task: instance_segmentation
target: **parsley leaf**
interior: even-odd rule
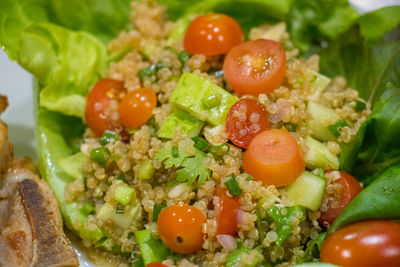
[[[183,182],[187,181],[188,185],[194,183],[198,178],[198,183],[200,184],[204,184],[206,180],[210,178],[210,170],[204,167],[203,164],[205,157],[206,159],[206,154],[198,150],[196,150],[195,154],[193,157],[189,157],[184,160],[182,164],[183,169],[179,169],[176,173],[177,173],[177,181],[182,182]]]
[[[164,164],[165,168],[170,168],[173,166],[178,167],[182,166],[183,162],[187,156],[185,151],[181,149],[180,149],[176,146],[173,147],[169,146],[165,146],[165,147],[155,153],[154,157],[157,161],[161,162],[165,160]],[[173,150],[174,147],[174,152]],[[177,156],[176,154],[177,151]]]

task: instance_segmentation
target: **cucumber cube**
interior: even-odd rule
[[[161,138],[172,139],[175,133],[175,129],[180,125],[182,133],[188,135],[189,138],[199,135],[201,130],[204,125],[204,122],[200,120],[186,112],[181,110],[174,110],[165,120],[158,131],[157,136]]]
[[[312,118],[308,123],[308,127],[311,131],[311,135],[318,140],[323,141],[333,141],[337,139],[335,135],[329,130],[329,126],[334,124],[341,119],[338,113],[334,110],[312,101],[308,101],[307,111],[311,114]]]
[[[322,74],[309,69],[308,72],[309,72],[314,75],[314,78],[311,84],[313,88],[320,91],[324,91],[327,86],[331,81],[331,79]]]
[[[322,168],[325,170],[338,170],[339,166],[339,162],[337,157],[330,152],[326,146],[322,143],[316,140],[311,137],[307,136],[306,139],[306,143],[308,150],[304,155],[305,163],[308,169]]]

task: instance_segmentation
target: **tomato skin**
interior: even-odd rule
[[[253,138],[260,132],[265,129],[269,129],[270,125],[268,113],[264,107],[255,100],[245,98],[247,99],[242,99],[235,103],[230,109],[227,116],[226,123],[226,128],[229,138],[235,145],[243,148],[247,148]],[[240,115],[242,114],[246,116]],[[240,126],[241,128],[237,127]]]
[[[340,176],[340,177],[332,183],[340,183],[343,189],[337,199],[339,203],[339,207],[332,207],[328,201],[328,209],[325,211],[321,211],[321,215],[318,221],[322,224],[328,223],[332,224],[342,211],[350,202],[356,195],[362,191],[362,188],[358,182],[354,177],[347,173],[342,171],[331,171],[327,173],[332,173],[334,172]]]
[[[184,38],[184,49],[192,54],[217,55],[226,53],[233,47],[243,42],[244,40],[244,35],[238,23],[232,18],[223,14],[206,14],[198,17],[191,22],[186,31]]]
[[[162,263],[158,262],[150,262],[152,263],[148,263],[148,264],[144,266],[147,267],[168,267],[168,266]]]
[[[341,266],[350,267],[356,267],[360,266],[367,267],[380,266],[391,267],[400,266],[400,224],[392,221],[378,220],[370,220],[349,225],[342,228],[328,236],[322,245],[320,254],[322,262],[327,262]]]
[[[85,113],[85,119],[88,125],[91,129],[97,136],[101,136],[105,130],[115,131],[121,127],[118,122],[114,121],[105,114],[109,106],[111,100],[115,100],[119,102],[121,98],[121,96],[125,91],[123,82],[113,79],[105,78],[99,80],[94,86],[89,93],[86,100]]]
[[[284,79],[286,71],[286,58],[285,51],[280,43],[272,40],[253,40],[241,44],[231,49],[226,57],[223,65],[223,69],[225,77],[237,94],[242,95],[247,94],[256,96],[263,93],[268,94],[280,86]]]
[[[216,218],[217,224],[217,230],[216,235],[235,235],[238,230],[237,211],[241,208],[238,197],[234,198],[230,195],[228,193],[227,189],[222,187],[218,184],[216,187],[215,194],[219,199],[218,203],[215,207]]]
[[[120,109],[119,113],[121,122],[123,126],[129,129],[134,129],[139,127],[143,125],[151,118],[153,110],[157,104],[157,97],[154,91],[148,88],[140,88],[132,91],[127,94],[123,99],[120,105]]]
[[[243,162],[243,167],[245,172],[253,176],[255,180],[260,180],[265,185],[275,185],[276,187],[287,185],[295,181],[305,169],[305,163],[302,152],[294,137],[291,136],[289,132],[277,129],[271,129],[263,131],[253,138],[247,150],[244,155]]]
[[[182,205],[172,205],[162,210],[159,215],[157,223],[161,239],[168,248],[178,253],[187,254],[200,250],[204,241],[204,234],[202,231],[203,224],[207,221],[205,215],[198,209],[189,205],[184,204]]]

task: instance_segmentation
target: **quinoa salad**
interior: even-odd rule
[[[285,23],[263,24],[250,30],[248,36],[244,36],[238,24],[230,17],[220,14],[193,15],[185,34],[177,37],[173,33],[179,25],[165,19],[166,8],[152,1],[132,2],[131,24],[132,30],[123,32],[108,44],[108,52],[117,54],[124,51],[110,66],[107,76],[100,80],[89,93],[86,104],[85,117],[88,126],[80,143],[80,152],[61,160],[60,164],[68,173],[74,172],[77,179],[66,186],[64,197],[67,203],[78,202],[77,208],[88,213],[88,219],[84,225],[78,221],[72,222],[74,228],[90,230],[81,235],[84,246],[112,252],[122,259],[120,266],[138,266],[158,261],[166,266],[288,266],[313,260],[318,241],[324,239],[325,231],[348,202],[341,200],[348,174],[338,171],[341,145],[350,141],[370,113],[369,106],[358,96],[358,92],[348,87],[343,77],[327,77],[319,73],[319,55],[302,58],[289,39]],[[231,25],[221,51],[212,51],[202,44],[202,36],[189,33],[210,17],[218,24],[220,20]],[[240,76],[249,64],[254,68],[246,73],[265,80],[256,86]]]

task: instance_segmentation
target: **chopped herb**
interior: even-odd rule
[[[85,176],[83,177],[84,191],[87,191],[88,190],[87,181],[87,177]]]
[[[99,164],[103,167],[105,167],[107,163],[109,158],[110,158],[111,154],[108,148],[106,147],[99,147],[101,148],[96,148],[91,150],[90,155],[90,159],[91,161]]]
[[[224,184],[227,188],[230,194],[234,197],[236,197],[243,193],[238,183],[234,174],[230,174],[226,180],[225,180]]]
[[[337,122],[329,126],[328,127],[329,131],[335,136],[338,137],[340,134],[341,129],[346,126],[350,126],[349,125],[344,119],[339,119]]]
[[[156,74],[163,66],[162,62],[157,62],[157,63],[148,67],[142,69],[138,72],[138,76],[142,79],[146,77],[148,77]]]
[[[126,252],[122,252],[122,249],[120,248],[123,248],[119,245],[113,245],[111,250],[112,250],[113,253],[119,255],[123,256],[124,257],[130,257],[131,255],[131,253]]]
[[[168,189],[180,183],[179,181],[175,180],[170,180],[172,181],[168,181],[165,185],[164,187],[167,189]]]
[[[206,157],[206,155],[202,152],[196,149],[194,157],[189,157],[184,160],[182,164],[182,169],[177,170],[177,181],[182,182],[183,182],[187,181],[188,185],[194,183],[198,178],[198,183],[200,184],[204,184],[206,180],[210,179],[210,170],[204,167],[203,163]]]
[[[179,53],[178,57],[182,64],[184,64],[190,57],[190,55],[187,51],[183,50],[183,51]]]
[[[179,156],[179,151],[178,146],[172,146],[171,151],[171,153],[174,158],[178,158]]]
[[[162,204],[154,204],[153,209],[153,222],[157,222],[159,214],[162,210],[166,208],[166,204],[164,203]]]
[[[140,130],[138,129],[128,129],[127,131],[129,135],[133,135]]]
[[[318,168],[314,170],[313,169],[313,173],[318,176],[325,179],[325,173],[323,168]]]
[[[127,236],[128,239],[130,239],[134,237],[134,232],[129,232]]]
[[[128,181],[123,173],[120,173],[115,179],[121,180],[122,181],[127,184],[128,184]]]
[[[131,256],[131,260],[130,261],[131,265],[129,266],[134,267],[142,267],[146,266],[144,264],[143,258],[135,252],[132,252]]]
[[[202,151],[203,151],[208,148],[209,144],[208,143],[204,138],[197,136],[196,136],[192,138],[192,142],[193,141],[195,142],[194,147],[199,150]]]
[[[203,105],[207,108],[210,109],[214,108],[220,105],[221,104],[221,100],[222,96],[217,94],[213,94],[206,97],[201,100]]]
[[[356,111],[359,112],[366,109],[366,103],[360,100],[355,100],[356,105],[355,108]]]
[[[217,156],[223,156],[229,153],[230,147],[228,144],[225,143],[217,146],[211,146],[209,150],[209,152]]]
[[[119,133],[107,130],[103,133],[103,134],[100,139],[100,144],[104,146],[105,145],[111,142],[114,142],[119,139]]]
[[[116,209],[115,213],[118,214],[124,214],[124,210],[122,209]]]
[[[83,213],[87,215],[91,214],[95,214],[95,209],[91,204],[85,203],[80,210]]]
[[[172,148],[167,146],[160,150],[155,153],[154,158],[160,162],[164,161],[164,164],[165,168],[170,168],[173,166],[178,167],[182,166],[182,164],[186,157],[187,156],[184,150],[182,150],[177,147],[178,151],[178,157],[174,157],[172,153]]]

